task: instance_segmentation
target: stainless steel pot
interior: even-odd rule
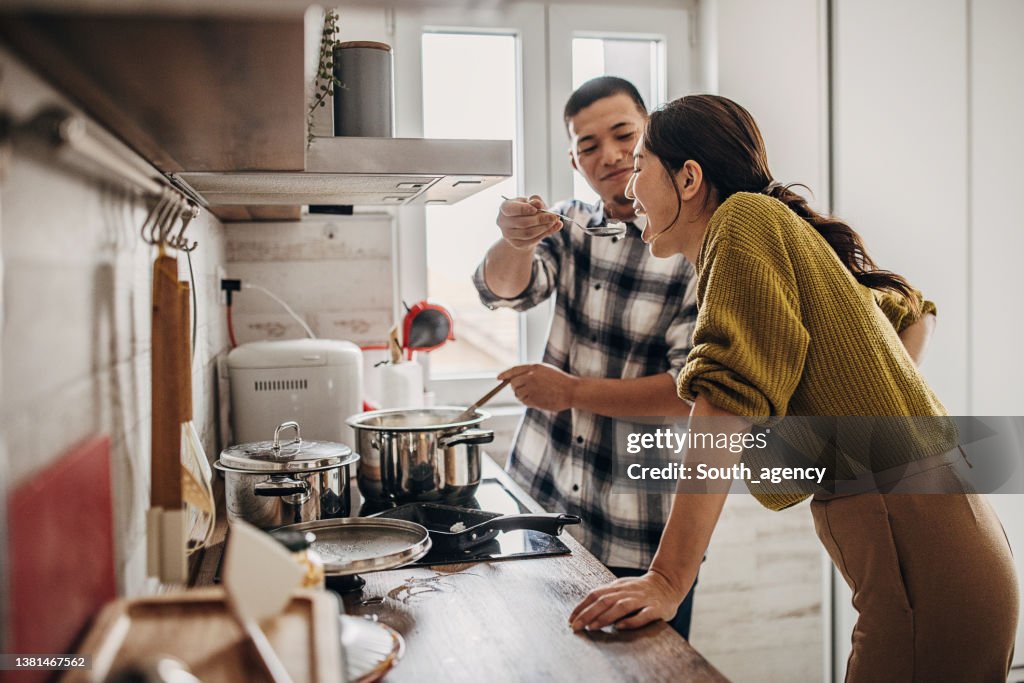
[[[229,520],[242,520],[264,529],[290,524],[349,516],[352,510],[351,481],[352,469],[360,458],[347,446],[339,443],[301,440],[299,423],[289,421],[275,428],[273,440],[237,445],[224,450],[214,466],[224,473],[226,507]],[[296,436],[292,441],[281,443],[281,432],[293,428]]]
[[[456,421],[464,409],[457,407],[436,407],[432,408],[371,411],[350,417],[346,422],[355,431],[356,449],[361,457],[357,478],[360,492],[370,503],[431,501],[460,502],[474,495],[481,480],[480,445],[493,442],[494,432],[476,427],[490,415],[479,410],[469,419]]]

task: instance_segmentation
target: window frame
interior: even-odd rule
[[[465,9],[429,8],[396,10],[394,17],[396,128],[398,137],[423,136],[422,33],[429,32],[512,35],[516,38],[518,102],[517,126],[520,143],[516,151],[520,194],[535,193],[550,201],[573,196],[573,171],[568,162],[568,141],[561,116],[561,105],[572,92],[572,38],[595,37],[659,40],[661,44],[660,57],[666,78],[666,99],[684,94],[697,79],[697,61],[691,34],[695,25],[690,8],[618,7],[519,3],[500,9]],[[408,304],[427,297],[426,222],[424,207],[402,207],[397,210],[396,251],[399,292]],[[428,390],[434,392],[436,405],[466,405],[494,386],[494,374],[483,373],[437,378],[431,376],[429,354],[419,354],[418,361],[424,365]],[[552,299],[520,315],[520,362],[540,362],[545,347],[553,308]],[[510,389],[505,389],[489,405],[497,407],[518,405]],[[396,320],[404,314],[398,303]],[[651,31],[652,26],[670,30]]]

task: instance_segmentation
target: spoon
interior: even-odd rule
[[[620,221],[610,219],[606,221],[606,225],[602,226],[587,226],[582,224],[571,217],[546,209],[538,209],[539,212],[550,214],[556,216],[577,226],[589,235],[599,237],[605,237],[623,235],[626,231],[626,224]],[[519,201],[503,195],[502,198],[507,201]]]
[[[473,417],[477,409],[481,407],[491,399],[502,389],[509,384],[510,380],[506,379],[463,411],[453,422],[456,423],[465,421]]]

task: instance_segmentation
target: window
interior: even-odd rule
[[[519,315],[510,309],[489,310],[482,305],[470,280],[482,254],[502,236],[494,217],[502,196],[517,196],[518,168],[511,177],[451,207],[430,207],[426,208],[427,253],[427,291],[431,297],[449,308],[458,323],[456,332],[459,343],[446,345],[430,353],[431,375],[435,377],[498,372],[519,362]],[[488,139],[511,139],[517,145],[518,94],[516,90],[516,37],[507,35],[456,33],[424,33],[423,38],[423,133],[425,137]]]
[[[426,212],[427,286],[429,296],[448,307],[456,321],[457,343],[447,345],[431,353],[431,374],[435,377],[495,372],[516,364],[520,361],[519,314],[508,309],[490,310],[482,306],[470,279],[483,254],[501,236],[494,219],[502,196],[518,195],[518,167],[512,177],[451,207],[427,207]],[[438,32],[426,32],[422,38],[423,102],[423,129],[425,138],[511,139],[515,150],[518,146],[517,49],[514,35]]]
[[[469,278],[491,244],[500,237],[494,221],[501,194],[539,194],[550,203],[575,195],[590,197],[583,179],[573,180],[561,110],[577,80],[604,73],[620,75],[635,82],[650,106],[687,91],[693,75],[688,39],[690,16],[688,10],[643,7],[622,8],[563,3],[493,3],[475,8],[408,7],[395,11],[392,38],[395,49],[396,120],[398,136],[509,139],[514,143],[514,177],[451,207],[401,207],[396,222],[399,292],[409,302],[428,296],[453,309],[456,341],[417,359],[429,369],[428,383],[437,404],[466,405],[494,386],[494,374],[516,363],[541,360],[553,305],[550,301],[523,314],[483,308]],[[515,401],[507,390],[491,402],[491,408]]]

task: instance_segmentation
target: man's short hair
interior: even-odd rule
[[[634,102],[642,113],[647,114],[647,108],[637,88],[630,82],[622,78],[611,76],[601,76],[589,80],[584,83],[572,93],[565,106],[563,118],[567,130],[571,118],[596,101],[622,93],[628,95]]]

